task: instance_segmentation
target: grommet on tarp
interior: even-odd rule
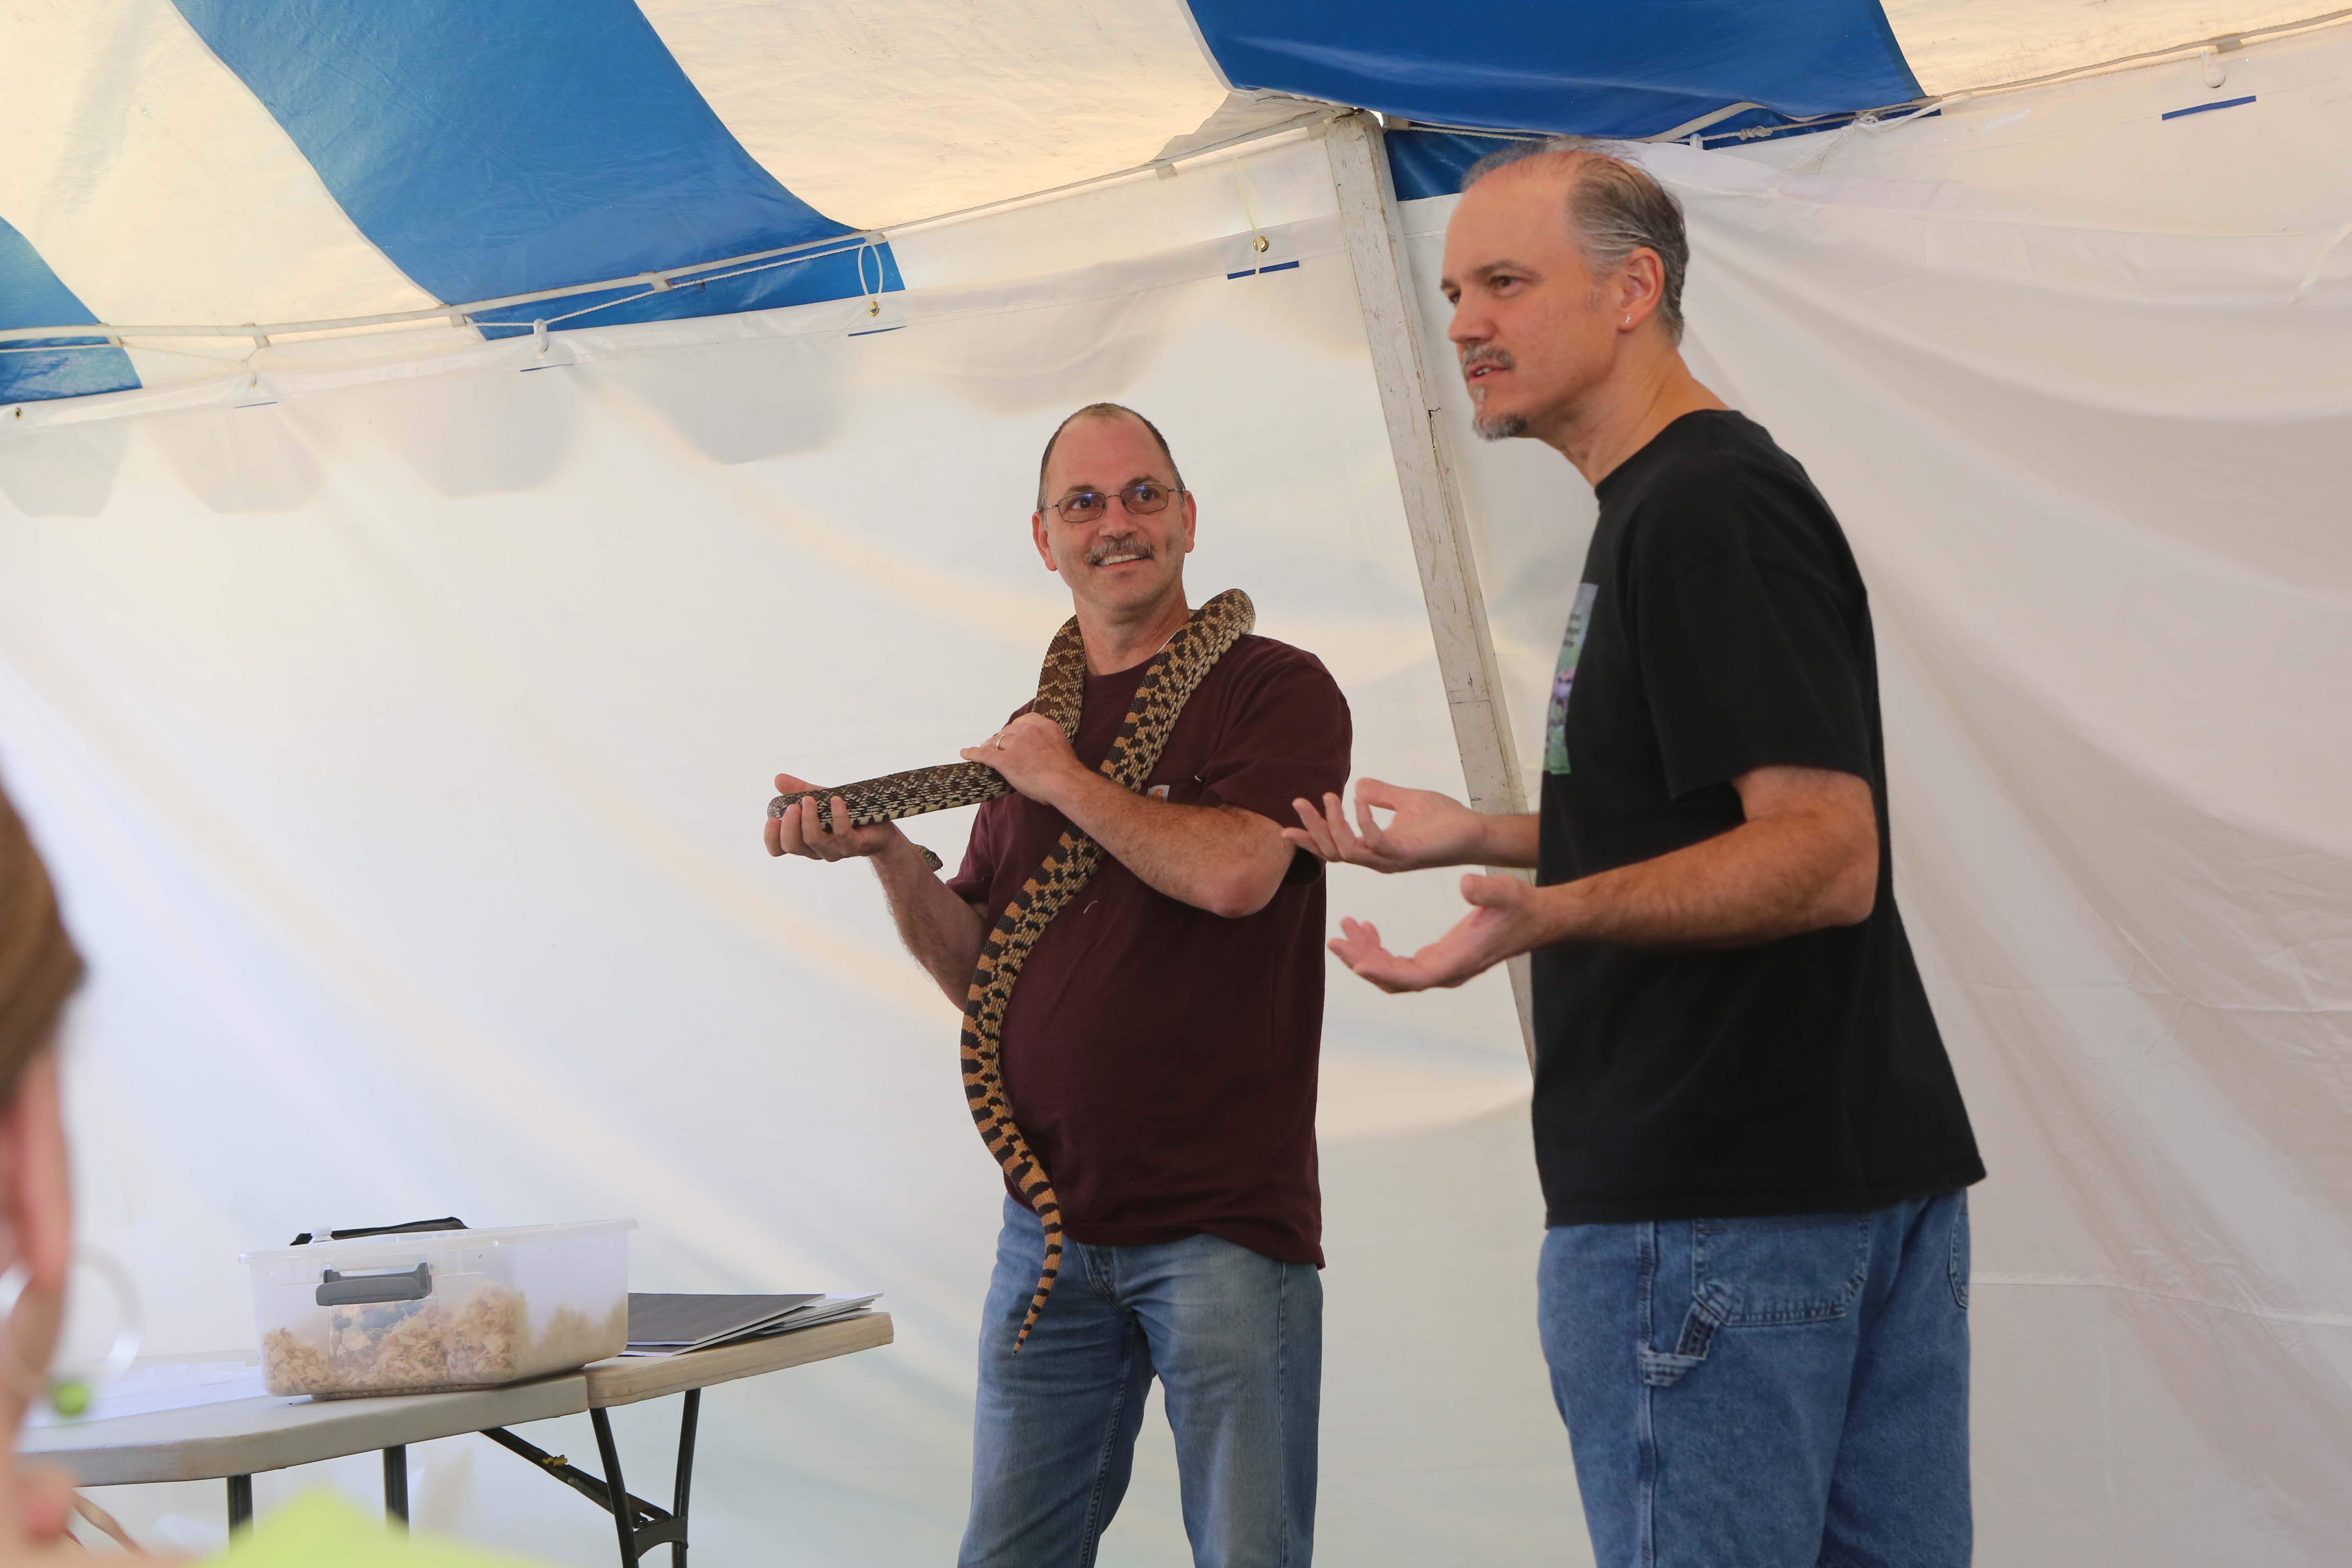
[[[533,333],[537,353],[543,356],[547,353],[549,346],[549,325],[545,320],[541,319],[533,321]]]
[[[1240,192],[1253,235],[1252,248],[1262,255],[1270,247],[1270,241],[1264,231],[1265,226],[1260,217],[1255,199],[1254,186],[1245,165],[1236,162],[1235,170]]]
[[[870,239],[860,245],[856,254],[857,276],[862,294],[866,297],[868,317],[878,317],[881,312],[880,294],[887,280],[883,259],[877,246]],[[866,258],[870,251],[875,257],[875,281],[872,289],[866,288]]]

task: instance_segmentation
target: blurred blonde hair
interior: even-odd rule
[[[83,962],[63,924],[46,867],[5,791],[0,791],[0,1102],[12,1094],[26,1065],[50,1038],[67,1001],[83,976]]]

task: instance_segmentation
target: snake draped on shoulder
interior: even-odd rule
[[[1049,1177],[1013,1120],[1002,1073],[1002,1031],[1009,1002],[1024,960],[1048,925],[1096,872],[1103,852],[1090,837],[1074,826],[1065,832],[987,931],[968,994],[961,1036],[962,1071],[968,1103],[984,1142],[1044,1225],[1045,1247],[1043,1272],[1013,1345],[1016,1354],[1042,1313],[1058,1274],[1064,1242],[1061,1210]],[[1130,791],[1140,791],[1155,768],[1180,713],[1210,669],[1254,625],[1254,606],[1240,590],[1227,590],[1202,605],[1148,664],[1100,771]],[[833,789],[779,795],[769,805],[773,817],[804,797],[818,800],[820,820],[831,829],[831,798],[844,799],[853,826],[984,802],[1011,793],[1002,775],[982,764],[961,763],[892,774]],[[1075,616],[1059,630],[1047,651],[1033,710],[1055,720],[1075,742],[1082,713],[1087,668],[1084,647]]]

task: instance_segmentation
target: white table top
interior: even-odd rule
[[[112,1418],[29,1428],[19,1435],[19,1452],[65,1468],[84,1486],[212,1479],[250,1474],[500,1426],[510,1426],[704,1387],[889,1343],[894,1331],[887,1313],[876,1313],[745,1343],[662,1358],[615,1358],[572,1373],[492,1389],[329,1400],[296,1396],[247,1398]]]

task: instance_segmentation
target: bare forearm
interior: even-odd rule
[[[1595,943],[1725,949],[1753,945],[1858,921],[1869,909],[1865,901],[1857,914],[1851,892],[1854,869],[1822,857],[1819,826],[1801,819],[1755,821],[1671,854],[1537,891],[1544,934],[1536,946]],[[1874,884],[1876,859],[1874,839],[1867,851],[1867,878]]]
[[[1532,813],[1503,815],[1486,815],[1481,816],[1482,839],[1477,855],[1462,863],[1497,868],[1535,868],[1538,863],[1539,816]]]
[[[965,1001],[985,933],[982,917],[930,870],[919,849],[903,837],[872,859],[902,942],[950,1001],[961,1006]]]
[[[1255,912],[1278,890],[1294,852],[1273,822],[1253,813],[1226,807],[1174,805],[1136,795],[1097,773],[1074,782],[1053,804],[1143,881],[1168,897],[1232,919]]]

